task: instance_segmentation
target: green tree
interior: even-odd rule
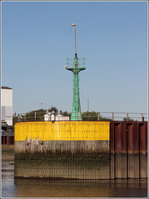
[[[60,110],[60,115],[65,116],[69,116],[70,118],[71,114],[72,113],[68,113],[67,111],[62,112],[64,111]]]
[[[86,112],[82,113],[82,120],[85,121],[98,121],[98,114],[96,112],[92,111],[93,112]]]
[[[72,114],[70,114],[66,111],[64,111],[63,114],[63,116],[70,116]]]
[[[103,117],[94,111],[90,112],[84,112],[82,115],[83,122],[84,121],[112,121],[112,119],[107,118]]]
[[[100,121],[111,121],[113,120],[108,118],[102,117],[100,115],[99,120]]]
[[[46,114],[46,110],[42,109],[38,109],[40,110],[36,110],[28,112],[23,116],[23,120],[30,121],[36,121],[34,120],[39,121],[43,121],[44,119],[44,114]]]
[[[50,112],[54,111],[54,114],[57,115],[58,113],[58,109],[57,108],[52,106],[50,109],[47,110]]]
[[[18,123],[18,117],[16,113],[14,113],[13,116],[13,123],[14,125],[17,121]]]
[[[125,116],[123,119],[123,121],[135,121],[129,117],[126,118]]]

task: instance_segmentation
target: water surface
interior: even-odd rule
[[[2,161],[2,196],[5,197],[147,197],[147,180],[143,179],[139,180],[140,179],[118,180],[63,180],[46,180],[24,179],[14,179],[14,161],[6,161],[8,162]]]

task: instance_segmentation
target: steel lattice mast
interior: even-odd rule
[[[67,68],[69,67],[65,66],[66,69],[72,71],[73,73],[73,103],[72,107],[71,120],[77,121],[82,120],[81,111],[80,99],[79,90],[79,72],[83,70],[85,70],[85,68],[83,67],[79,67],[80,63],[79,65],[79,60],[77,56],[76,47],[76,24],[72,24],[72,27],[75,27],[75,56],[73,60],[73,67],[71,68]]]

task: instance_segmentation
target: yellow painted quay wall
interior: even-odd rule
[[[15,126],[15,141],[23,141],[27,139],[32,139],[33,141],[36,137],[39,140],[47,141],[50,140],[109,140],[110,138],[110,122],[101,122],[81,121],[69,121],[65,122],[61,121],[58,121],[54,122],[24,122],[16,123]]]

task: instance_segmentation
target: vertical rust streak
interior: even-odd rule
[[[134,145],[133,140],[133,125],[131,122],[128,126],[128,153],[132,153],[134,149],[134,146],[133,143]]]
[[[135,123],[134,126],[134,153],[138,154],[139,152],[139,134],[138,127],[138,123]]]
[[[114,165],[115,153],[115,133],[114,129],[115,127],[115,123],[111,122],[110,125],[110,155],[109,160],[110,158],[110,164],[109,162],[110,166],[109,169],[110,167],[110,174],[109,172],[110,176],[110,180],[111,179],[115,178],[115,168],[114,167],[115,163]]]
[[[126,153],[127,151],[127,146],[126,148],[127,141],[126,139],[127,135],[126,137],[127,133],[127,128],[125,127],[127,127],[125,123],[122,123],[122,153]]]
[[[116,140],[115,136],[116,138],[115,125],[117,124],[114,123],[113,127],[114,125],[114,180],[116,177],[116,159],[115,155],[116,151],[116,142],[115,138]]]
[[[127,152],[127,180],[128,178],[128,131],[129,133],[128,129],[128,125],[129,124],[125,123],[126,129],[126,146],[127,150],[126,148]]]
[[[111,123],[110,126],[110,152],[113,153],[115,152],[114,149],[115,148],[114,143],[114,123]]]
[[[115,126],[115,151],[116,153],[120,153],[122,148],[121,137],[121,125],[122,127],[121,123],[117,123]]]
[[[127,136],[127,132],[126,125],[125,123],[122,123],[122,130],[121,134],[122,142],[122,178],[127,178],[127,149],[126,145],[127,139],[126,141]]]
[[[147,152],[147,123],[140,123],[140,153],[142,153],[146,154]]]
[[[138,151],[139,155],[139,179],[141,177],[140,168],[141,170],[140,165],[141,167],[140,162],[140,127],[139,123],[137,123],[137,127],[138,137],[138,146],[139,150],[138,148],[139,153]]]

